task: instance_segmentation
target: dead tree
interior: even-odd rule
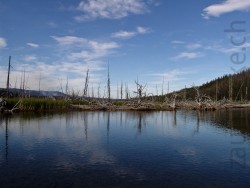
[[[129,85],[125,84],[125,94],[127,101],[129,98],[129,91],[128,86]]]
[[[10,74],[11,62],[11,56],[9,56],[9,61],[8,68],[7,81],[7,87],[6,85],[7,93],[7,97],[9,97],[9,92],[10,94],[9,89],[9,84],[10,86],[9,81]]]
[[[87,97],[88,92],[88,88],[89,76],[89,69],[88,69],[86,74],[85,83],[84,90],[84,94],[83,92],[84,97]]]
[[[229,78],[229,99],[232,103],[233,99],[233,80],[231,75]]]
[[[196,93],[195,100],[198,105],[198,109],[207,109],[208,107],[212,107],[211,106],[210,102],[212,101],[210,97],[209,97],[204,94],[200,94],[199,88],[194,86],[193,87],[196,91]]]
[[[137,91],[134,91],[135,94],[136,92],[138,99],[138,104],[140,104],[143,96],[146,96],[146,92],[144,92],[144,88],[145,89],[147,84],[144,85],[144,86],[138,83],[138,81],[135,81],[135,82],[137,86]]]
[[[108,66],[108,77],[107,84],[108,96],[108,100],[110,103],[111,96],[111,92],[110,83],[110,79],[109,68],[109,64]]]
[[[172,102],[170,103],[170,107],[174,109],[176,109],[176,99],[177,95],[178,94],[174,93],[171,98],[172,98]]]
[[[120,91],[121,99],[123,99],[123,82],[121,82],[121,86]]]

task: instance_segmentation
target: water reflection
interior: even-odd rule
[[[250,182],[247,177],[250,172],[250,156],[246,156],[245,169],[235,169],[231,167],[232,157],[229,153],[235,154],[231,144],[235,142],[230,136],[232,132],[239,136],[236,141],[244,148],[246,153],[249,152],[249,137],[250,131],[248,123],[250,110],[244,109],[226,110],[210,112],[188,111],[158,112],[80,112],[53,114],[15,114],[11,116],[0,116],[0,131],[1,142],[0,173],[9,172],[9,176],[0,176],[0,186],[5,187],[13,182],[13,173],[16,184],[12,183],[13,187],[20,187],[20,182],[26,179],[26,187],[36,186],[73,187],[105,187],[132,186],[155,187],[178,186],[194,186],[231,185],[233,179],[235,185],[245,185]],[[40,177],[41,181],[37,181]]]

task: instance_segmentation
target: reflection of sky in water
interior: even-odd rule
[[[233,113],[218,111],[214,112],[179,111],[175,112],[154,112],[150,113],[142,112],[76,112],[72,113],[43,115],[37,117],[17,115],[8,118],[1,116],[0,123],[1,138],[0,143],[0,172],[14,173],[16,180],[25,179],[35,181],[37,177],[52,183],[58,177],[69,175],[64,182],[77,181],[74,186],[81,185],[83,180],[90,186],[117,185],[121,183],[125,185],[162,185],[166,182],[170,185],[182,185],[219,185],[223,183],[238,185],[243,185],[250,182],[246,177],[250,172],[250,156],[246,155],[243,170],[239,166],[231,167],[232,160],[236,160],[235,155],[230,154],[234,148],[244,148],[245,153],[249,153],[248,119],[246,118],[239,119],[239,112],[242,117],[250,112],[246,111],[237,111]],[[8,175],[0,178],[4,182],[9,183]],[[239,144],[231,144],[236,140],[245,140]],[[227,129],[230,125],[234,130]],[[244,122],[246,129],[242,129]],[[40,181],[40,185],[46,185]],[[240,125],[238,130],[236,124]],[[242,162],[237,158],[237,162]],[[46,177],[40,173],[48,175]],[[64,181],[64,177],[60,181]]]

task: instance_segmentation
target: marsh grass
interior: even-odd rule
[[[8,109],[12,109],[18,102],[20,99],[20,102],[18,106],[18,109],[22,111],[39,111],[56,110],[66,110],[70,108],[70,106],[71,102],[69,101],[64,100],[60,99],[61,100],[56,100],[40,98],[27,98],[23,99],[15,98],[11,98],[6,100],[7,102],[7,107]]]

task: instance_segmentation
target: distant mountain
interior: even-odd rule
[[[58,91],[44,91],[30,90],[26,90],[23,92],[23,90],[14,88],[11,88],[10,90],[10,94],[13,96],[21,96],[22,94],[23,93],[27,96],[34,97],[64,97],[67,95],[63,93]],[[6,94],[6,89],[4,88],[0,88],[0,95],[1,95],[5,96]]]

